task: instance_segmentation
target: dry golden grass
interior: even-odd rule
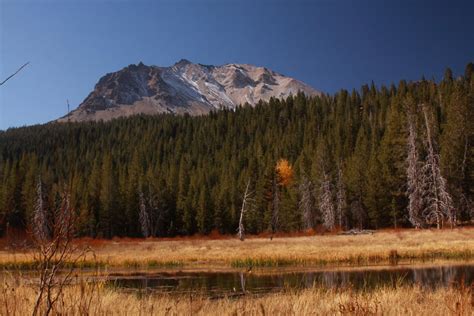
[[[379,231],[371,235],[344,236],[340,235],[322,235],[299,237],[273,238],[249,238],[242,242],[236,238],[218,239],[188,239],[170,240],[150,239],[146,240],[130,239],[105,241],[83,240],[79,242],[92,248],[97,262],[112,267],[142,267],[169,268],[175,266],[190,268],[221,268],[240,267],[249,265],[256,266],[353,265],[382,264],[394,261],[453,260],[474,260],[474,228],[459,228],[451,230],[419,230]],[[32,260],[32,254],[5,250],[0,252],[0,266],[8,268],[16,262],[19,266]],[[91,255],[88,260],[93,260]]]
[[[466,287],[452,288],[432,290],[408,286],[395,288],[387,287],[364,292],[357,292],[349,290],[328,290],[317,288],[294,292],[271,294],[261,297],[246,296],[238,299],[226,299],[212,300],[204,297],[194,296],[142,295],[135,293],[127,293],[106,287],[102,284],[93,285],[82,283],[65,288],[64,294],[54,307],[53,315],[431,315],[473,315],[474,305],[472,288]],[[2,285],[0,297],[0,315],[31,315],[35,297],[35,290],[18,279],[13,279],[10,283],[4,280]]]
[[[133,240],[129,239],[108,241],[96,240],[79,240],[75,243],[92,246],[95,257],[90,256],[88,260],[100,262],[111,267],[170,267],[173,262],[189,269],[226,269],[248,264],[260,266],[320,264],[346,264],[351,265],[389,262],[395,260],[409,260],[418,261],[423,259],[460,260],[471,261],[474,257],[474,228],[449,230],[427,230],[379,231],[372,235],[345,236],[335,235],[277,238],[272,240],[261,238],[251,238],[242,242],[237,239],[227,239]],[[55,314],[68,315],[308,315],[332,315],[336,314],[359,315],[474,315],[473,289],[469,287],[452,288],[432,290],[415,286],[385,287],[360,292],[349,290],[329,290],[320,288],[266,295],[261,297],[247,296],[237,299],[225,299],[213,300],[198,296],[141,295],[107,287],[101,282],[91,284],[82,280],[88,276],[83,274],[78,283],[66,288],[61,299],[55,307]],[[5,271],[0,279],[0,315],[22,315],[31,314],[37,291],[30,277],[12,276]],[[28,252],[16,252],[5,250],[0,252],[0,264],[7,268],[11,262],[32,263],[32,254]]]

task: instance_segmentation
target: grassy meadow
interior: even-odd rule
[[[305,267],[361,267],[374,264],[382,265],[408,262],[421,265],[425,262],[463,262],[469,264],[474,261],[474,228],[458,228],[451,230],[387,230],[365,235],[321,235],[273,238],[251,237],[242,242],[235,238],[218,236],[198,238],[158,239],[124,239],[102,240],[82,239],[74,241],[77,247],[90,249],[85,260],[78,263],[84,268],[101,267],[81,273],[79,269],[71,284],[64,287],[58,300],[51,312],[52,315],[402,315],[474,315],[474,289],[472,285],[454,284],[450,287],[433,289],[426,287],[407,285],[381,286],[374,289],[355,290],[351,288],[329,289],[317,287],[301,290],[290,290],[262,295],[248,295],[213,299],[200,292],[190,295],[157,293],[135,290],[129,291],[108,285],[101,279],[91,282],[94,273],[106,273],[114,269],[145,269],[149,268],[167,270],[241,270],[250,266],[256,268],[254,273],[266,273],[264,268]],[[0,264],[4,270],[0,279],[0,315],[32,315],[39,287],[29,271],[37,266],[32,253],[25,249],[11,249],[5,244],[0,254]]]
[[[291,237],[276,237],[272,239],[260,237],[249,238],[242,242],[234,237],[165,239],[124,239],[102,240],[84,239],[75,241],[77,246],[90,249],[85,260],[78,263],[84,267],[97,266],[111,268],[159,268],[168,269],[172,268],[207,269],[237,269],[246,267],[319,266],[357,266],[406,262],[415,263],[419,262],[448,260],[469,261],[474,259],[474,228],[458,228],[442,230],[423,230],[377,231],[373,234],[361,235],[322,235]],[[15,250],[5,247],[0,253],[0,267],[16,270],[26,270],[34,267],[34,258],[29,250]]]
[[[315,287],[311,289],[270,294],[261,297],[245,296],[238,299],[224,298],[216,301],[197,294],[184,296],[156,295],[150,294],[129,293],[106,287],[102,283],[94,284],[80,283],[66,288],[52,311],[52,315],[431,315],[472,315],[474,302],[472,288],[464,286],[429,290],[417,286],[381,287],[371,291],[354,292],[350,289],[330,290]],[[36,292],[32,287],[17,280],[10,282],[4,280],[0,297],[0,315],[31,315]]]

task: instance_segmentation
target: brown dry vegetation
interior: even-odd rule
[[[67,288],[52,313],[56,315],[403,315],[472,315],[474,308],[472,288],[464,286],[433,290],[425,289],[417,286],[383,287],[370,291],[355,292],[350,289],[338,290],[329,290],[316,288],[295,292],[286,292],[259,297],[247,296],[237,299],[226,298],[213,300],[197,295],[189,296],[172,296],[159,294],[145,295],[122,292],[116,289],[106,287],[101,283],[93,285],[81,283]],[[35,296],[35,289],[16,278],[9,282],[4,279],[0,296],[0,315],[24,315],[31,314]]]
[[[166,240],[150,239],[146,240],[118,239],[108,241],[87,239],[76,240],[76,245],[92,247],[95,257],[90,256],[88,260],[115,267],[148,267],[169,268],[174,261],[181,268],[241,268],[238,264],[262,266],[329,264],[359,265],[388,262],[410,258],[415,261],[438,259],[471,262],[474,257],[474,228],[464,228],[451,230],[423,230],[379,231],[372,235],[343,236],[335,235],[267,238],[250,238],[242,242],[235,238],[215,239],[192,239]],[[302,315],[398,315],[402,314],[417,315],[473,315],[474,306],[473,287],[463,285],[435,290],[413,286],[380,287],[372,290],[356,291],[349,288],[334,290],[318,288],[269,294],[260,297],[248,295],[236,299],[226,298],[215,300],[196,294],[184,296],[130,292],[107,286],[102,281],[87,283],[88,273],[82,273],[74,280],[74,284],[66,287],[52,314],[60,315]],[[18,273],[3,272],[0,278],[0,315],[20,315],[31,314],[37,294],[37,285],[29,272],[23,276]],[[26,263],[24,267],[34,267],[32,253],[7,250],[0,251],[0,261],[6,269],[11,262]]]
[[[244,266],[264,267],[289,266],[348,265],[382,264],[407,261],[414,262],[438,260],[474,260],[474,228],[461,228],[451,230],[419,230],[379,231],[371,235],[344,236],[340,235],[322,235],[295,237],[263,238],[250,238],[242,242],[236,238],[218,239],[190,239],[186,238],[177,240],[144,239],[116,239],[107,241],[87,239],[75,242],[93,248],[94,259],[91,254],[87,260],[98,262],[103,266],[116,267],[163,267],[167,268],[175,266],[193,268],[238,268]],[[6,268],[14,268],[16,263],[18,267],[27,267],[32,258],[31,253],[6,250],[0,252],[0,265]]]

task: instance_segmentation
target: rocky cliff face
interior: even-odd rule
[[[147,66],[142,63],[135,65],[130,65],[117,72],[107,74],[99,80],[94,89],[78,108],[58,121],[66,121],[108,120],[119,117],[137,114],[146,114],[169,113],[198,115],[207,113],[214,109],[227,108],[234,108],[241,104],[255,105],[259,100],[268,101],[271,97],[284,98],[299,91],[309,95],[319,95],[320,92],[301,82],[292,78],[284,76],[266,68],[243,64],[229,64],[218,66],[195,64],[184,59],[169,67]]]

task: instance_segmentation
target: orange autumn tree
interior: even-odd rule
[[[293,169],[292,167],[286,159],[281,159],[277,162],[276,167],[276,171],[278,175],[279,185],[283,186],[287,186],[292,183],[293,179]]]

